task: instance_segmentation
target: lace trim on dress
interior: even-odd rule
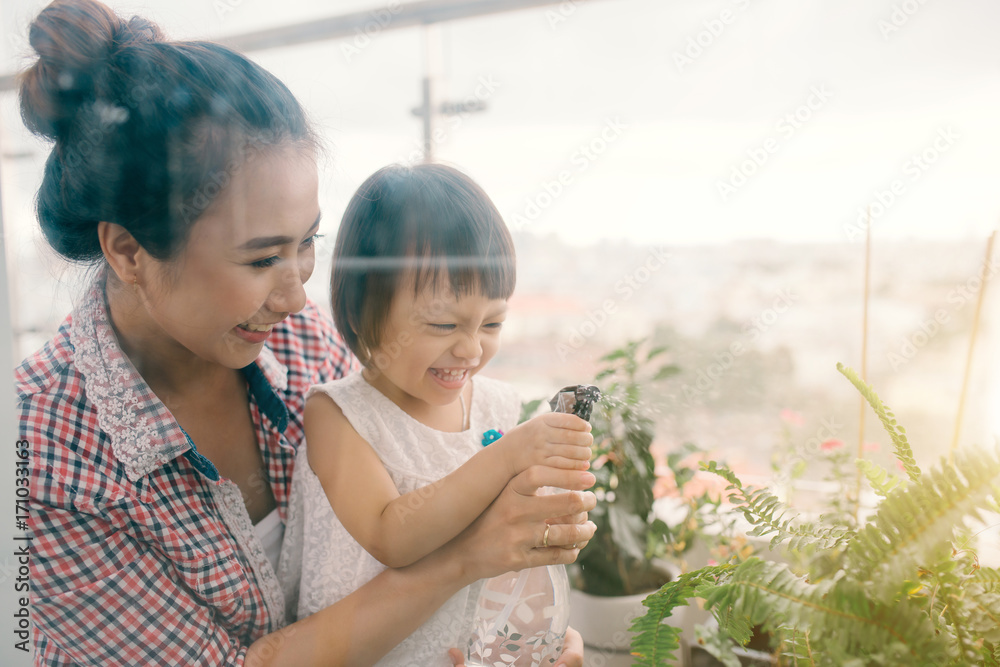
[[[129,479],[134,482],[166,462],[172,460],[190,447],[179,428],[170,429],[173,417],[141,378],[121,349],[108,318],[103,286],[106,272],[102,271],[96,278],[84,299],[74,314],[69,332],[76,366],[83,377],[87,397],[96,410],[101,429],[109,437],[114,454],[123,466]]]
[[[221,484],[212,486],[214,497],[224,520],[254,569],[264,599],[268,607],[270,624],[269,632],[273,632],[282,626],[285,618],[285,603],[280,583],[259,539],[244,504],[243,498],[238,486],[233,482],[227,480]]]

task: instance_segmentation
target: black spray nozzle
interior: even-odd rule
[[[561,412],[574,414],[585,420],[589,420],[592,413],[593,406],[601,397],[601,392],[598,387],[591,385],[577,385],[562,388],[549,402],[551,409],[555,412]]]

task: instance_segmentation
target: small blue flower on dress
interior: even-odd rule
[[[499,439],[504,435],[503,431],[494,429],[491,429],[483,433],[482,446],[485,447]]]

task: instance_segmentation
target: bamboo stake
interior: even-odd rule
[[[870,292],[871,257],[871,206],[867,210],[867,219],[865,248],[863,310],[860,380],[867,383],[867,366],[869,325],[868,321]],[[862,395],[859,406],[859,429],[857,459],[864,459],[864,441],[866,410],[866,401]],[[855,502],[854,519],[858,521],[860,510],[860,498],[862,479],[861,467],[856,469]]]
[[[953,463],[954,453],[958,445],[971,370],[974,348],[978,333],[983,302],[989,275],[988,271],[992,256],[992,250],[996,235],[996,230],[989,236],[984,262],[982,266],[982,283],[980,287],[971,331],[958,407],[953,435],[949,452],[949,463]]]

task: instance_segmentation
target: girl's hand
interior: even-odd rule
[[[566,632],[563,651],[554,667],[583,667],[584,653],[584,645],[582,637],[576,630],[570,627]]]
[[[562,413],[547,413],[535,417],[517,426],[491,446],[502,448],[510,476],[514,476],[533,466],[539,465],[570,470],[588,470],[594,436],[590,434],[591,424],[575,415]]]
[[[563,651],[554,667],[583,667],[584,647],[582,637],[577,631],[572,628],[567,628],[565,638]],[[458,649],[453,648],[449,650],[449,656],[452,661],[454,667],[465,666],[464,657]]]

